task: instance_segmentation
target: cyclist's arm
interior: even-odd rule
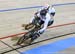
[[[34,17],[31,18],[29,23],[32,23],[34,19]]]
[[[50,21],[50,16],[48,15],[47,14],[46,19],[44,23],[44,27],[38,31],[40,32],[40,33],[46,30],[46,29],[48,25],[49,19]]]

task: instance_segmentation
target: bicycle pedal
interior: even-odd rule
[[[13,44],[13,46],[17,46],[19,44]]]

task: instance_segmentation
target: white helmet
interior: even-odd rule
[[[52,7],[52,5],[47,4],[45,5],[44,5],[43,9],[48,9]]]

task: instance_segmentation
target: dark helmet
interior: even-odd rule
[[[40,11],[40,15],[44,15],[45,16],[47,12],[47,11],[48,10],[44,9]]]

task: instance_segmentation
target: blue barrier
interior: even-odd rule
[[[53,53],[61,51],[73,46],[75,46],[75,38],[73,37],[74,38],[69,38],[58,41],[56,41],[56,42],[45,45],[35,48],[29,50],[24,52],[21,52],[21,54],[53,54]]]
[[[42,6],[31,6],[33,7],[28,7],[18,8],[8,9],[0,10],[0,12],[4,12],[17,10],[21,10],[28,9],[37,8],[44,7]],[[67,5],[71,5],[75,4],[75,3],[66,3],[62,4],[54,4],[51,6],[58,6]]]

